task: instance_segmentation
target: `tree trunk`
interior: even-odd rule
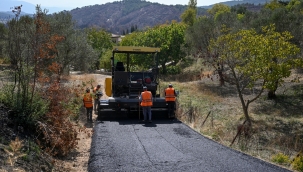
[[[237,90],[241,103],[244,115],[248,125],[251,126],[251,120],[248,113],[249,101],[249,99],[246,104],[243,96],[242,93],[242,92],[239,85],[239,82],[236,81],[236,86]],[[236,76],[234,71],[233,70],[233,75]]]
[[[249,127],[251,127],[252,123],[251,125],[251,120],[248,113],[248,104],[244,106],[243,109],[245,117],[246,120]]]
[[[225,85],[225,81],[223,75],[223,70],[222,69],[218,69],[218,73],[219,77],[220,86],[224,86]]]
[[[278,87],[278,81],[276,81],[274,87],[274,89],[270,90],[269,91],[267,97],[268,95],[268,99],[273,100],[271,99],[276,99],[276,94],[275,93]]]

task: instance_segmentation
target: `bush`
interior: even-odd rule
[[[271,157],[272,161],[278,164],[284,165],[289,164],[290,161],[288,156],[282,153],[279,153],[277,154],[273,156],[272,155],[272,159]]]
[[[297,170],[301,172],[303,172],[303,155],[299,155],[301,156],[296,157],[292,163],[293,169]]]
[[[76,107],[73,103],[77,103],[77,100],[74,100],[74,96],[81,91],[81,87],[72,89],[68,87],[65,87],[57,81],[58,82],[51,83],[45,92],[44,98],[45,96],[49,102],[49,107],[48,111],[45,116],[42,120],[38,122],[38,129],[37,129],[39,137],[38,140],[38,145],[43,149],[49,154],[53,156],[64,156],[66,155],[77,146],[77,131],[75,126],[70,119],[71,116],[74,112],[69,108]]]
[[[11,109],[11,111],[9,115],[9,117],[13,119],[15,123],[24,127],[30,130],[35,130],[36,128],[37,121],[45,114],[48,108],[48,105],[47,100],[43,99],[40,95],[34,93],[32,98],[32,93],[30,92],[25,95],[22,94],[15,91],[14,90],[14,86],[9,84],[5,85],[4,85],[0,91],[0,101]]]
[[[167,69],[167,74],[171,75],[180,74],[181,73],[181,69],[180,66],[168,66]]]

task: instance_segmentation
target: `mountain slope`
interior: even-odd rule
[[[187,6],[179,5],[164,5],[156,3],[152,3],[138,0],[138,2],[117,2],[109,3],[101,5],[88,6],[71,10],[70,12],[72,15],[74,20],[76,20],[80,28],[84,28],[94,26],[103,28],[113,33],[121,34],[123,30],[130,29],[132,25],[134,26],[136,25],[138,29],[142,29],[149,26],[153,26],[158,24],[162,24],[173,20],[180,21],[180,15],[186,10]],[[199,14],[206,13],[206,9],[199,8]]]
[[[94,27],[101,28],[113,33],[117,34],[121,34],[125,31],[130,29],[132,26],[136,26],[139,29],[144,29],[145,27],[154,26],[158,24],[162,24],[167,22],[171,22],[172,20],[181,21],[180,15],[187,9],[187,5],[165,5],[157,3],[153,3],[145,1],[137,0],[124,0],[124,1],[109,3],[101,5],[96,5],[73,9],[70,12],[74,19],[77,23],[80,28]],[[227,1],[222,3],[227,5],[232,6],[239,4],[245,4],[248,10],[257,11],[263,6],[259,4],[264,4],[267,0],[245,0],[243,1]],[[211,8],[214,5],[201,8],[203,7],[198,7],[198,14],[199,16],[207,14],[207,9]]]
[[[81,8],[77,8],[69,11],[80,28],[94,27],[101,28],[113,33],[117,34],[121,34],[126,31],[131,29],[132,25],[139,29],[143,29],[147,27],[151,27],[160,24],[171,22],[172,20],[181,21],[180,15],[187,9],[187,5],[165,5],[157,3],[153,3],[143,0],[123,0],[123,1],[108,3],[101,5],[96,5],[86,6]],[[239,4],[246,4],[247,10],[257,11],[263,6],[257,4],[264,4],[267,0],[245,0],[243,1],[227,1],[222,3],[227,5],[232,6]],[[5,7],[1,5],[4,1],[7,9],[12,3],[22,5],[22,11],[25,11],[30,5],[34,8],[33,4],[26,4],[22,1],[6,0],[1,0],[0,12]],[[207,9],[211,8],[213,5],[210,6],[198,7],[198,14],[199,16],[207,14]],[[1,21],[7,21],[8,19],[7,14],[0,13],[0,17]],[[13,12],[6,12],[11,14],[13,17]]]

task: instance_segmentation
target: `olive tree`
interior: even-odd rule
[[[302,60],[301,58],[297,58],[297,55],[300,51],[298,47],[288,41],[292,38],[289,32],[277,33],[273,24],[269,26],[263,27],[263,33],[259,34],[254,30],[241,30],[236,33],[231,33],[218,37],[218,39],[212,41],[209,47],[210,52],[218,55],[218,59],[224,66],[225,79],[234,85],[237,91],[242,107],[245,118],[249,125],[251,125],[251,120],[248,112],[248,108],[251,103],[259,98],[265,89],[273,89],[277,81],[279,84],[283,82],[283,78],[287,77],[291,74],[290,70],[300,64]],[[244,91],[249,88],[258,88],[256,94],[245,98]]]
[[[83,30],[77,30],[75,23],[72,19],[71,14],[65,11],[56,13],[47,17],[51,27],[50,30],[50,34],[55,35],[59,35],[64,38],[61,42],[56,45],[57,50],[55,59],[61,66],[60,72],[63,74],[69,74],[70,66],[77,70],[88,71],[96,68],[92,65],[98,60],[98,55],[89,43],[87,33]]]

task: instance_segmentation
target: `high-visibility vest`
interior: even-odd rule
[[[171,87],[165,89],[165,100],[168,101],[175,101],[176,97],[175,96],[175,92],[174,88],[169,88]]]
[[[145,91],[141,93],[141,99],[142,97],[141,106],[152,106],[153,104],[152,99],[152,95],[150,91]]]
[[[93,101],[92,103],[93,97],[91,93],[86,93],[85,95],[84,93],[83,100],[84,106],[87,108],[93,107]]]

